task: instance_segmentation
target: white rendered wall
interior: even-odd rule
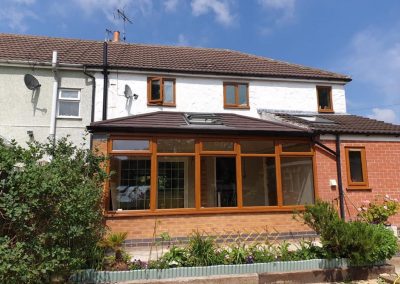
[[[139,74],[117,73],[113,72],[109,76],[108,107],[107,119],[157,111],[204,112],[211,112],[215,113],[226,112],[230,112],[255,117],[260,117],[256,109],[268,109],[296,111],[318,112],[317,103],[316,85],[328,85],[332,86],[332,93],[333,105],[335,113],[346,113],[346,108],[345,93],[344,86],[340,84],[326,84],[307,82],[302,82],[247,80],[242,81],[249,83],[249,97],[250,109],[224,109],[223,104],[223,81],[236,81],[231,79],[224,80],[217,78],[185,77],[180,77],[168,76],[176,79],[176,107],[150,106],[147,105],[147,76]],[[96,73],[96,80],[97,84],[96,95],[95,121],[102,120],[103,77],[101,73]],[[138,100],[126,99],[124,95],[125,85],[127,85],[131,88],[132,92],[138,95]]]
[[[16,140],[19,144],[24,146],[30,140],[27,131],[33,131],[34,139],[44,143],[49,135],[53,81],[53,74],[51,70],[46,69],[0,66],[0,135],[8,140]],[[82,143],[82,138],[85,133],[86,126],[90,124],[92,87],[91,82],[82,72],[76,71],[59,71],[60,78],[59,83],[59,88],[75,88],[81,90],[80,118],[57,118],[56,123],[56,138],[60,138],[70,134],[70,141],[76,144]],[[24,75],[28,73],[34,75],[38,80],[41,85],[40,89],[34,92],[26,88],[24,81]]]

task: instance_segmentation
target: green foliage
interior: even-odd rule
[[[387,224],[388,218],[394,215],[398,212],[400,208],[400,204],[397,199],[392,199],[387,195],[383,198],[378,197],[372,202],[366,199],[359,209],[360,213],[359,211],[358,217],[363,221],[374,224]]]
[[[101,166],[105,159],[101,156],[94,154],[89,150],[79,148],[71,144],[64,138],[54,144],[50,143],[41,144],[36,142],[30,143],[26,149],[19,146],[14,142],[7,146],[0,139],[0,283],[45,283],[54,275],[69,275],[72,270],[90,267],[96,267],[101,256],[97,243],[104,235],[104,226],[102,220],[102,183],[107,177]]]
[[[321,236],[321,241],[328,257],[335,257],[348,258],[352,264],[356,265],[365,264],[372,264],[389,259],[397,252],[397,242],[396,238],[391,231],[385,228],[381,225],[373,225],[366,223],[357,221],[353,222],[346,222],[340,219],[333,207],[328,203],[319,201],[314,206],[307,206],[305,211],[302,216],[305,222]]]
[[[123,261],[123,254],[124,250],[122,248],[123,242],[126,240],[127,236],[127,232],[122,232],[118,233],[113,233],[109,234],[106,238],[102,239],[99,243],[100,246],[106,249],[109,249],[113,251],[115,255],[114,256],[116,262],[120,262]]]
[[[221,262],[220,256],[217,252],[217,247],[213,239],[209,237],[202,236],[199,232],[194,232],[189,239],[189,243],[187,248],[189,256],[189,263],[193,266],[205,266],[217,264]]]
[[[248,263],[253,263],[251,262],[258,263],[263,263],[275,261],[277,257],[276,256],[276,252],[275,248],[271,245],[267,244],[267,245],[256,244],[249,247],[250,255],[249,260],[248,258]]]

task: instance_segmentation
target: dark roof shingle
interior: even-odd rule
[[[222,125],[206,125],[190,124],[185,117],[185,113],[177,112],[159,111],[155,112],[106,120],[92,123],[87,127],[90,132],[126,132],[141,131],[183,133],[202,133],[225,134],[273,134],[280,133],[290,135],[307,136],[311,134],[310,130],[303,129],[289,124],[269,121],[230,113],[221,113],[215,114],[222,120]]]
[[[352,80],[349,76],[313,68],[271,59],[226,49],[205,48],[170,46],[135,44],[119,43],[108,43],[108,61],[110,67],[154,71],[215,74],[245,76],[307,79],[336,80],[347,82]],[[93,66],[102,66],[103,41],[96,41],[23,35],[7,34],[0,34],[0,60],[22,60],[50,64],[53,50],[57,50],[60,63],[65,64],[79,64]]]
[[[397,125],[377,120],[350,114],[323,114],[313,115],[309,117],[321,118],[332,122],[333,123],[325,122],[320,123],[311,121],[300,117],[308,117],[300,114],[297,115],[284,113],[275,113],[275,115],[287,122],[295,123],[297,125],[302,125],[316,133],[335,134],[364,134],[368,135],[372,134],[385,135],[400,135],[400,125]]]

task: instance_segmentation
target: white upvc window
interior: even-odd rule
[[[60,89],[59,91],[58,100],[58,104],[57,113],[58,117],[64,117],[73,118],[80,117],[80,90],[76,89]]]

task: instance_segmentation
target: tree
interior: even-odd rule
[[[28,148],[22,148],[14,142],[7,146],[0,138],[0,283],[41,283],[48,282],[51,277],[55,275],[68,276],[73,270],[85,268],[95,265],[99,254],[98,241],[104,237],[105,231],[102,206],[103,198],[102,185],[107,176],[102,166],[105,161],[105,157],[82,147],[75,146],[64,137],[55,143],[50,142],[44,143],[33,142],[28,144]]]

